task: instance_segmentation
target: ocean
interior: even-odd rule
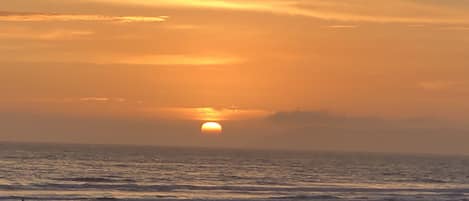
[[[312,200],[343,201],[347,200],[394,201],[469,200],[469,156],[450,156],[327,152],[263,151],[224,149],[147,147],[143,146],[31,144],[0,143],[0,200],[102,200],[236,200],[263,200],[267,201]]]

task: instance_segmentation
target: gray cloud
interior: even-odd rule
[[[452,152],[459,153],[463,152],[468,153],[469,149],[462,141],[469,140],[469,128],[465,125],[428,118],[390,119],[375,117],[359,117],[339,115],[320,111],[292,111],[290,112],[279,112],[268,117],[264,120],[272,127],[269,132],[274,133],[268,138],[272,146],[289,147],[296,147],[306,149],[360,150],[361,151],[370,150],[392,152],[435,152],[439,153]]]
[[[180,139],[190,139],[198,135],[189,135],[198,132],[198,122],[176,121],[169,121],[141,118],[133,118],[94,116],[72,116],[65,114],[51,114],[37,113],[33,111],[14,111],[6,112],[4,111],[0,113],[0,125],[2,132],[0,135],[0,140],[7,141],[28,141],[82,143],[113,144],[143,144],[166,145],[188,145],[186,141]],[[189,140],[189,142],[198,142],[195,140]]]

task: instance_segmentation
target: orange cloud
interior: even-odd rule
[[[469,15],[463,9],[462,11],[455,7],[439,6],[435,4],[401,0],[384,1],[368,0],[353,0],[348,1],[336,0],[320,0],[310,1],[288,0],[264,0],[244,1],[222,0],[83,0],[88,1],[121,4],[142,5],[147,6],[186,7],[235,10],[262,12],[284,15],[303,16],[323,20],[354,22],[398,23],[460,23],[469,23]],[[399,10],[398,16],[393,10]]]
[[[94,31],[84,30],[73,30],[61,29],[45,30],[41,31],[30,28],[24,27],[5,27],[0,34],[0,39],[28,39],[45,40],[68,39],[73,39],[77,38],[86,37],[94,34]]]
[[[104,97],[86,97],[84,98],[80,98],[80,101],[84,101],[89,102],[87,101],[96,102],[106,102],[110,100],[110,98]]]
[[[77,21],[114,22],[122,23],[137,22],[160,22],[165,21],[170,17],[166,16],[159,16],[155,17],[143,16],[117,16],[95,15],[90,15],[68,14],[44,14],[32,13],[14,12],[16,13],[10,12],[0,12],[0,21],[9,22],[33,22],[56,21],[60,21],[64,22],[71,21]]]
[[[327,28],[334,29],[353,29],[359,27],[356,25],[329,25],[331,26],[327,26]]]
[[[234,64],[243,62],[244,60],[240,58],[231,56],[216,56],[206,55],[166,54],[161,54],[137,56],[131,56],[115,54],[111,54],[103,56],[83,53],[84,54],[73,54],[65,52],[66,53],[48,53],[40,54],[42,53],[24,55],[23,57],[10,57],[6,55],[0,55],[0,61],[7,62],[50,62],[73,63],[81,62],[82,63],[105,64],[117,64],[140,65],[179,65],[202,66],[213,65]],[[48,39],[52,39],[53,35],[47,35]],[[39,37],[35,36],[25,35],[24,37]],[[0,38],[2,38],[2,34],[0,34]],[[11,37],[19,37],[17,35]],[[3,38],[8,37],[4,35]]]
[[[164,117],[162,118],[177,119],[197,120],[204,121],[212,121],[235,120],[240,120],[260,118],[265,117],[273,113],[269,111],[264,110],[242,109],[233,107],[229,108],[223,108],[201,107],[193,107],[195,108],[187,107],[177,107],[173,108],[159,108],[146,111],[155,114],[153,115]]]
[[[439,80],[437,81],[427,81],[418,83],[418,86],[423,89],[429,91],[441,91],[450,89],[455,87],[459,85],[460,83],[453,81],[447,81]]]
[[[128,57],[118,60],[110,59],[116,63],[128,64],[149,65],[210,65],[229,64],[238,63],[242,62],[242,59],[234,57],[226,56],[205,56],[176,54],[174,55],[155,55],[149,55]],[[105,60],[104,63],[108,63]]]

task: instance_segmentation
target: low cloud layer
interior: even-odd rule
[[[266,121],[270,123],[274,127],[268,132],[275,133],[270,137],[273,145],[281,147],[301,147],[307,149],[357,150],[362,151],[368,150],[390,152],[415,152],[448,153],[468,153],[469,149],[461,142],[468,140],[469,127],[465,125],[431,118],[418,118],[396,119],[376,117],[362,117],[341,115],[318,111],[293,111],[289,112],[278,112],[266,118]]]
[[[210,139],[199,133],[199,127],[204,120],[135,116],[131,118],[123,116],[72,116],[62,113],[40,113],[29,111],[13,111],[1,110],[0,115],[0,125],[3,129],[0,135],[0,140],[7,141],[45,141],[83,143],[138,144],[157,145],[222,147],[247,148],[284,149],[363,151],[394,152],[449,153],[469,153],[468,149],[464,142],[469,141],[469,136],[465,135],[469,130],[467,126],[431,119],[389,119],[374,117],[365,117],[347,116],[318,111],[295,111],[279,112],[254,118],[235,118],[231,120],[225,119],[220,122],[224,127],[224,132],[220,138]],[[169,116],[168,112],[174,112],[176,116],[180,114],[181,110],[166,110],[164,114]],[[89,98],[82,101],[105,101],[101,98]]]

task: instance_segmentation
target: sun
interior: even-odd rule
[[[204,134],[221,134],[222,132],[222,127],[219,123],[215,122],[206,122],[202,124],[201,128],[201,132]]]

